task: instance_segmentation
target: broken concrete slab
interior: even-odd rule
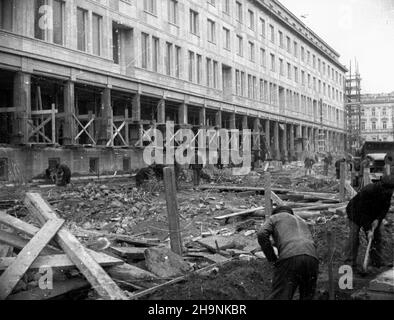
[[[192,267],[188,263],[184,261],[182,257],[176,254],[170,250],[166,248],[150,248],[145,251],[145,262],[148,270],[159,277],[164,278],[172,278],[184,275],[192,271]]]
[[[381,274],[376,278],[370,282],[369,286],[369,290],[383,292],[394,294],[394,268],[391,269]]]
[[[219,250],[224,250],[229,249],[236,248],[237,244],[233,237],[216,236],[211,236],[213,237],[208,237],[203,239],[197,240],[197,244],[198,243],[213,252],[217,252],[219,248]]]

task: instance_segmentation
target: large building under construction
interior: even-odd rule
[[[66,0],[0,0],[0,163],[0,180],[12,180],[11,167],[27,179],[37,176],[51,164],[60,161],[69,165],[73,173],[87,174],[92,172],[109,173],[127,171],[143,166],[141,140],[144,132],[153,126],[160,126],[168,121],[197,128],[263,129],[266,140],[274,158],[300,159],[308,151],[326,151],[339,152],[344,149],[345,135],[345,68],[339,61],[339,54],[307,27],[279,2],[271,0],[252,1],[240,0]]]

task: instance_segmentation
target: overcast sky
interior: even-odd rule
[[[300,18],[303,22],[323,39],[341,55],[340,59],[341,63],[349,67],[351,60],[357,59],[362,80],[362,93],[394,92],[394,0],[278,0],[299,18],[304,14],[307,18]]]

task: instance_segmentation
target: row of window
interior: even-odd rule
[[[284,32],[278,29],[279,46],[295,56],[296,58],[300,57],[302,62],[304,62],[319,72],[321,76],[325,77],[343,87],[343,78],[341,74],[322,59],[313,54],[302,45],[300,47],[297,41],[293,40],[287,34],[285,43]],[[191,8],[189,12],[190,32],[195,35],[200,35],[200,30],[199,13]],[[178,24],[178,0],[168,0],[168,22]],[[217,44],[217,33],[216,22],[207,17],[207,39],[209,43]],[[231,51],[231,33],[230,29],[224,26],[223,29],[223,47],[227,50]],[[148,12],[156,15],[157,11],[156,0],[144,0],[144,10]],[[255,12],[249,8],[248,11],[248,28],[254,31],[256,30],[256,25]],[[236,19],[239,23],[243,23],[243,4],[239,1],[235,1],[236,5]],[[249,51],[248,55],[250,61],[255,61],[255,45],[253,41],[248,41],[248,47]],[[239,56],[243,56],[243,37],[237,34],[237,45],[236,49]],[[266,38],[266,23],[264,19],[260,17],[259,22],[260,37]],[[230,16],[230,0],[223,0],[223,12]],[[275,28],[272,24],[269,24],[271,42],[276,43]],[[211,5],[216,6],[216,1],[207,1]]]
[[[376,121],[371,121],[371,124],[370,129],[374,130],[378,130],[380,129],[384,130],[389,129],[388,125],[389,121],[388,120],[385,120],[381,121],[381,126],[376,125],[379,123]],[[365,131],[366,129],[367,131],[367,123],[366,121],[362,121],[361,124],[361,129]]]
[[[388,115],[386,107],[381,108],[377,108],[373,107],[371,108],[362,108],[361,111],[362,116],[364,116],[366,113],[367,112],[371,111],[371,116],[373,116],[373,117],[377,115],[377,111],[380,111],[380,115],[382,116],[386,116]]]

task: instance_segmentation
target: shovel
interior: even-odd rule
[[[367,247],[365,256],[363,266],[363,272],[367,273],[368,263],[369,261],[370,251],[373,239],[374,231],[375,231],[377,226],[373,224],[372,229],[370,232],[371,236],[367,237],[369,238],[368,245]]]

